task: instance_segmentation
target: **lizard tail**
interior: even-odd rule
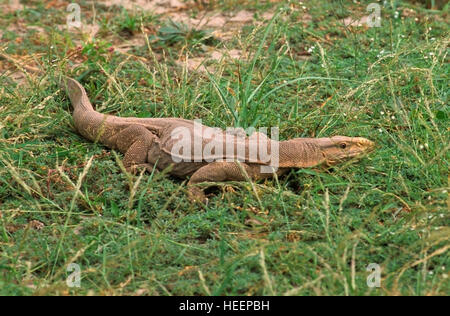
[[[58,79],[58,83],[61,89],[65,90],[71,101],[73,108],[74,106],[74,111],[83,111],[81,112],[90,111],[95,111],[93,107],[83,86],[76,80],[66,76],[62,76]]]

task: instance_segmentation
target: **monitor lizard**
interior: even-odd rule
[[[188,179],[188,197],[192,200],[204,203],[208,200],[198,184],[206,182],[244,181],[271,178],[274,174],[281,175],[293,168],[308,168],[323,165],[333,165],[352,158],[361,156],[373,150],[375,143],[363,137],[354,137],[340,136],[313,138],[296,138],[284,141],[271,140],[262,133],[256,132],[248,137],[242,129],[227,131],[213,129],[195,121],[172,117],[166,118],[145,118],[121,117],[99,113],[93,107],[83,86],[75,79],[60,75],[59,84],[66,92],[74,109],[73,118],[76,129],[82,136],[91,141],[100,143],[111,149],[117,150],[124,154],[123,164],[127,171],[135,173],[143,168],[149,171],[167,169],[171,175]],[[0,52],[0,56],[12,60],[9,56]],[[266,155],[260,153],[261,148],[265,150]],[[268,156],[275,159],[267,160]],[[194,138],[198,140],[195,146]]]

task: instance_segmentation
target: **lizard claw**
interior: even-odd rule
[[[205,206],[207,206],[209,201],[209,199],[205,196],[204,191],[197,187],[190,187],[188,190],[188,196],[189,200],[195,203],[199,203]]]
[[[140,164],[136,165],[133,165],[129,167],[126,168],[126,171],[131,174],[136,175],[143,171],[144,170],[149,173],[155,172],[154,171],[154,166],[149,164]],[[156,169],[155,171],[157,171]]]

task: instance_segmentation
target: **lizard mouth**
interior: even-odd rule
[[[357,148],[346,153],[332,157],[327,157],[326,153],[322,153],[326,165],[331,166],[335,165],[349,159],[358,159],[363,157],[367,155],[375,149],[375,147],[374,143],[373,143],[366,145],[368,147],[361,148]]]
[[[366,155],[371,152],[375,149],[375,143],[369,140],[364,138],[360,138],[357,144],[356,148],[355,148],[349,152],[348,157],[350,158],[361,157]]]

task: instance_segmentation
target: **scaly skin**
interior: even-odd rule
[[[325,164],[332,165],[367,153],[374,148],[374,143],[367,139],[360,137],[335,136],[330,138],[300,138],[279,142],[279,168],[273,173],[261,173],[261,165],[270,166],[270,163],[265,163],[258,161],[251,161],[247,155],[240,157],[222,155],[214,158],[224,158],[241,161],[218,161],[206,162],[204,158],[200,162],[186,161],[175,163],[171,154],[174,143],[171,134],[176,128],[184,127],[194,133],[194,122],[177,118],[122,118],[100,114],[94,110],[83,87],[73,79],[65,77],[62,81],[74,107],[74,116],[75,125],[80,134],[92,141],[97,141],[113,149],[117,149],[125,154],[124,165],[128,170],[133,171],[143,167],[150,171],[156,166],[159,171],[171,166],[171,174],[181,177],[191,176],[188,185],[189,196],[191,200],[206,202],[207,200],[202,190],[196,185],[203,182],[245,181],[249,179],[256,180],[268,178],[275,174],[282,175],[292,168],[300,168],[313,167]],[[253,142],[261,142],[265,140],[265,136],[255,133],[250,137],[246,137],[237,133],[232,134],[223,132],[218,132],[219,145],[225,146],[230,140],[234,145],[244,141],[246,150]],[[203,140],[202,149],[204,148],[208,140]],[[202,130],[208,127],[202,126]]]
[[[188,184],[188,193],[191,200],[203,202],[207,201],[203,191],[196,185],[203,182],[245,181],[269,178],[275,174],[282,175],[290,169],[313,167],[325,164],[332,165],[370,152],[374,147],[374,143],[368,139],[357,137],[336,136],[329,138],[299,138],[278,142],[269,142],[265,135],[258,133],[246,137],[242,130],[232,131],[216,131],[213,138],[203,137],[210,128],[200,124],[198,129],[193,121],[176,118],[123,118],[102,114],[94,110],[84,88],[74,79],[63,76],[60,79],[60,85],[67,93],[74,108],[73,117],[76,128],[81,135],[93,142],[99,142],[112,149],[118,150],[124,154],[123,164],[128,171],[135,172],[142,168],[150,171],[154,169],[163,170],[170,167],[170,173],[179,177],[190,177]],[[190,152],[182,152],[174,155],[173,150],[179,141],[171,135],[180,128],[184,128],[192,138],[201,137],[201,150],[208,148],[212,141],[219,150],[212,152],[210,156],[196,156],[194,146]],[[260,155],[250,156],[249,149],[255,146],[265,146],[268,153],[272,153],[273,145],[279,147],[278,165],[272,165],[272,161],[263,160]],[[25,66],[0,51],[1,56],[28,71],[42,73],[36,68]],[[245,148],[244,154],[234,154],[239,153],[236,149],[230,153],[226,150],[228,146]],[[278,167],[272,172],[262,171],[261,167]],[[179,158],[183,161],[174,162],[174,157]]]

